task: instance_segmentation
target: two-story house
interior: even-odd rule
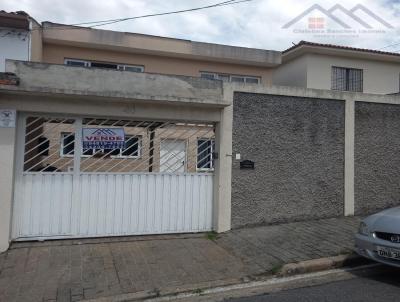
[[[272,69],[281,63],[280,52],[267,50],[222,45],[140,34],[87,28],[44,22],[39,30],[41,34],[39,39],[35,43],[40,44],[41,52],[38,61],[47,63],[64,64],[75,66],[95,67],[140,72],[201,77],[226,81],[248,83],[257,83],[267,85],[272,85]]]
[[[278,85],[320,89],[327,89],[343,91],[350,91],[381,94],[399,93],[400,75],[400,54],[396,53],[327,44],[323,44],[301,41],[300,43],[282,52],[282,64],[277,67],[273,74],[273,84]]]

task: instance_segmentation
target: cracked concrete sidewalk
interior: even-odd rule
[[[196,289],[202,286],[210,286],[270,273],[275,271],[284,264],[348,253],[353,249],[353,236],[360,220],[358,217],[342,217],[303,222],[238,229],[217,236],[215,240],[209,240],[205,234],[146,236],[36,242],[14,243],[8,251],[0,255],[0,301],[77,301],[133,293],[148,292],[157,293],[165,288],[170,290]]]

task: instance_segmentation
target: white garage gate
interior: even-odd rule
[[[183,122],[159,121],[142,121],[83,117],[45,116],[21,114],[18,123],[18,135],[17,156],[13,212],[12,240],[27,240],[92,237],[212,231],[213,183],[214,125]],[[87,141],[93,139],[110,139],[113,133],[119,133],[123,130],[123,144],[117,147],[111,144],[86,145]],[[94,136],[88,136],[84,129],[91,129]]]

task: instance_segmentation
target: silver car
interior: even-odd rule
[[[358,233],[355,238],[356,252],[360,255],[379,262],[393,266],[400,267],[400,207],[397,207],[388,209],[363,219],[360,224]]]

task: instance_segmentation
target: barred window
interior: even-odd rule
[[[348,68],[336,67],[332,67],[331,88],[333,90],[345,91],[349,91],[362,92],[363,90],[363,70],[361,69]]]
[[[75,140],[75,136],[73,133],[67,132],[62,132],[61,135],[61,149],[60,147],[61,155],[64,156],[73,156],[74,154]]]
[[[197,169],[200,170],[213,170],[213,155],[215,147],[215,143],[214,139],[198,139],[197,142]]]

